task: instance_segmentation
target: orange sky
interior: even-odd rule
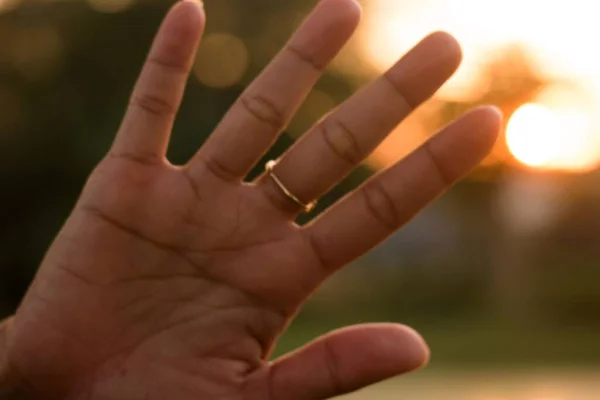
[[[538,72],[551,78],[566,78],[579,83],[590,92],[585,99],[564,91],[545,93],[534,102],[543,108],[526,107],[518,113],[517,122],[509,123],[510,138],[509,145],[513,155],[526,165],[544,168],[574,170],[585,170],[595,167],[600,160],[600,119],[600,53],[597,49],[597,39],[600,35],[600,25],[597,18],[597,3],[589,0],[555,0],[551,1],[531,0],[504,0],[500,2],[473,0],[364,0],[365,17],[360,38],[362,52],[375,68],[383,71],[422,37],[435,30],[445,30],[453,34],[462,44],[465,57],[463,64],[457,73],[440,91],[439,97],[452,100],[468,100],[480,90],[479,79],[482,72],[482,66],[494,50],[507,43],[519,43],[526,48]],[[554,141],[552,146],[542,143],[550,137]]]

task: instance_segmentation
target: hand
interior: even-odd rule
[[[204,24],[203,10],[194,0],[177,3],[163,23],[132,96],[131,103],[111,150],[92,174],[74,210],[48,252],[34,282],[13,320],[4,328],[2,389],[31,398],[56,399],[192,399],[325,399],[423,366],[429,355],[423,340],[408,327],[389,324],[363,325],[336,331],[273,363],[267,362],[271,348],[308,296],[332,273],[378,244],[480,161],[493,145],[500,127],[500,115],[492,108],[479,108],[452,124],[418,150],[353,193],[303,228],[292,222],[302,207],[287,196],[268,173],[251,183],[242,183],[246,174],[278,136],[324,68],[353,33],[361,12],[354,0],[324,0],[265,71],[236,102],[204,146],[186,166],[173,166],[164,159],[168,140]],[[319,197],[351,171],[412,110],[431,95],[455,71],[461,56],[457,43],[448,34],[436,33],[425,39],[389,71],[327,116],[281,157],[273,173],[299,199],[306,202]]]

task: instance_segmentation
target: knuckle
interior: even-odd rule
[[[332,118],[321,123],[322,134],[326,144],[333,153],[350,165],[353,166],[361,162],[364,158],[365,154],[361,149],[356,139],[357,135],[349,129],[346,125],[336,118]]]
[[[388,231],[395,231],[402,223],[399,212],[391,195],[386,190],[380,182],[374,181],[365,186],[362,190],[365,202],[365,206],[368,213]]]
[[[175,107],[169,102],[160,96],[148,93],[133,94],[130,104],[131,106],[139,108],[145,112],[160,117],[170,117],[175,115],[176,111]]]
[[[223,181],[227,182],[231,182],[237,179],[238,175],[234,169],[227,165],[217,157],[207,157],[203,159],[204,166],[206,166],[207,170],[215,176]]]
[[[157,69],[161,70],[165,73],[180,75],[188,75],[188,69],[183,65],[169,61],[165,59],[157,57],[152,58],[148,59],[148,64],[157,68]]]
[[[296,58],[313,69],[321,73],[326,67],[325,63],[320,62],[312,55],[311,55],[305,51],[293,46],[288,46],[286,49]]]
[[[426,161],[429,166],[429,170],[432,171],[431,175],[435,177],[442,187],[447,187],[452,186],[455,180],[446,170],[440,161],[438,156],[433,151],[429,142],[426,142],[423,146]]]
[[[246,95],[241,97],[240,103],[245,110],[254,118],[278,130],[282,129],[285,123],[285,118],[283,113],[273,102],[262,95]]]
[[[326,257],[326,253],[325,249],[327,248],[315,234],[308,231],[306,235],[308,244],[314,254],[320,268],[322,270],[328,272],[331,268],[331,264]]]
[[[152,167],[159,165],[163,162],[162,158],[156,154],[152,153],[147,153],[138,151],[134,153],[132,152],[109,152],[106,159],[121,160],[126,161],[143,166]]]
[[[387,83],[390,88],[395,92],[402,102],[403,102],[408,106],[411,111],[417,108],[420,102],[418,100],[410,98],[405,90],[400,83],[396,81],[392,75],[389,72],[382,75],[383,80]]]
[[[334,349],[332,344],[327,340],[323,341],[324,351],[324,363],[326,367],[329,380],[330,389],[331,393],[340,394],[347,392],[347,388],[343,379],[341,375],[341,369],[340,371],[338,356]]]

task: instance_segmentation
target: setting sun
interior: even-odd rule
[[[585,171],[596,167],[600,159],[600,150],[592,128],[590,118],[583,111],[564,109],[553,109],[543,105],[530,103],[520,107],[511,118],[507,127],[506,140],[509,149],[516,159],[528,166],[544,169],[574,171]]]
[[[512,46],[522,49],[534,76],[554,87],[561,82],[568,82],[568,87],[557,90],[543,90],[541,94],[533,87],[509,87],[515,94],[521,89],[523,96],[501,104],[510,115],[517,108],[509,122],[506,140],[509,152],[523,164],[533,168],[574,171],[587,171],[600,165],[600,109],[600,58],[593,50],[596,46],[595,39],[600,33],[595,11],[596,3],[585,0],[555,1],[542,3],[536,0],[507,0],[490,8],[490,3],[477,0],[365,0],[366,17],[361,38],[360,49],[373,68],[381,73],[421,38],[433,31],[444,30],[454,35],[463,46],[464,62],[458,71],[438,93],[437,98],[443,101],[463,103],[478,102],[490,89],[490,81],[503,91],[502,83],[490,80],[488,62]],[[504,147],[499,147],[497,160],[507,160],[508,153]],[[488,98],[492,102],[502,97]]]

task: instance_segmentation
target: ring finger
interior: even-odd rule
[[[454,73],[461,61],[461,50],[454,38],[444,32],[437,32],[425,38],[409,52],[383,76],[362,90],[317,124],[283,155],[271,171],[258,178],[258,185],[276,207],[293,216],[309,203],[325,193],[348,174],[375,149],[391,131],[419,105],[428,98]]]

